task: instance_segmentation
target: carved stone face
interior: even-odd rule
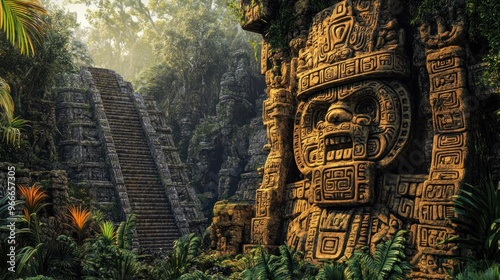
[[[355,161],[370,161],[377,162],[379,166],[387,166],[400,151],[408,135],[410,119],[408,92],[396,82],[389,83],[378,81],[369,81],[364,83],[353,84],[341,87],[325,90],[300,103],[296,116],[294,141],[295,154],[299,169],[306,174],[316,167],[325,165],[334,166],[344,166],[348,163]]]
[[[354,83],[327,89],[314,94],[299,104],[295,119],[294,138],[294,151],[297,165],[300,171],[311,180],[314,191],[314,201],[318,204],[328,205],[332,203],[347,205],[362,204],[370,201],[372,191],[374,168],[387,166],[399,154],[407,139],[410,127],[410,109],[408,92],[399,82],[388,80],[369,80],[364,82]]]

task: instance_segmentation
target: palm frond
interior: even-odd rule
[[[25,267],[29,265],[29,264],[40,250],[42,250],[45,245],[44,243],[40,243],[35,246],[36,247],[28,246],[24,247],[20,250],[18,254],[19,258],[19,261],[16,272],[21,275]]]
[[[21,139],[21,128],[25,126],[29,123],[29,121],[22,119],[18,117],[16,117],[6,122],[6,124],[1,128],[3,131],[3,139],[7,144],[15,146],[19,148],[20,147]]]
[[[48,26],[44,16],[48,14],[44,7],[36,0],[29,1],[23,0],[2,0],[0,7],[0,27],[5,34],[8,41],[13,45],[19,48],[21,54],[25,54],[28,56],[32,56],[35,51],[34,47],[35,43],[40,42]]]
[[[185,275],[180,276],[178,280],[209,280],[212,278],[206,275],[202,272],[198,270],[196,270],[194,271],[189,273],[183,274]]]
[[[129,251],[125,250],[118,250],[118,256],[114,260],[114,266],[110,270],[110,275],[112,279],[123,280],[132,280],[137,279],[137,275],[139,271],[139,265],[135,254]]]
[[[363,271],[361,263],[361,257],[357,252],[354,256],[347,260],[347,267],[345,272],[346,276],[347,279],[352,280],[359,280],[364,279],[363,275]]]
[[[4,113],[8,121],[13,118],[14,110],[14,102],[10,94],[10,88],[6,81],[4,79],[0,78],[0,108],[4,110]]]
[[[322,267],[318,273],[317,280],[346,280],[346,273],[345,273],[347,265],[343,263],[325,263]]]
[[[286,267],[287,270],[291,272],[293,272],[296,268],[296,263],[295,259],[294,254],[289,248],[288,246],[282,245],[279,247],[280,253],[280,259],[282,266]]]
[[[454,205],[457,216],[449,219],[461,228],[461,235],[452,237],[442,242],[444,243],[454,243],[471,248],[479,253],[482,258],[488,260],[500,260],[500,251],[498,247],[500,239],[500,182],[497,186],[490,180],[479,187],[474,187],[468,184],[466,189],[461,189],[455,197]]]
[[[374,257],[373,258],[378,268],[376,272],[382,279],[386,279],[387,276],[393,271],[395,266],[400,263],[405,259],[404,249],[405,247],[404,243],[406,242],[404,235],[407,232],[403,230],[399,230],[393,238],[383,243],[378,244],[374,253]]]
[[[487,280],[500,279],[500,265],[497,263],[493,263],[488,268],[484,269],[480,269],[473,267],[467,267],[464,271],[457,275],[454,279],[459,280],[468,280],[472,279],[477,280]]]
[[[130,249],[132,246],[132,241],[134,233],[136,226],[136,215],[134,214],[130,214],[124,222],[120,223],[120,224],[117,231],[117,239],[118,247],[124,249]]]

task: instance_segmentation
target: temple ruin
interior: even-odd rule
[[[267,86],[263,110],[263,124],[266,129],[268,142],[263,148],[270,151],[261,173],[263,180],[255,195],[255,208],[250,209],[237,203],[218,204],[212,227],[213,244],[220,253],[234,253],[235,249],[248,250],[258,245],[271,249],[283,243],[304,253],[307,260],[314,262],[351,258],[354,251],[367,247],[373,249],[376,244],[393,236],[398,229],[408,230],[406,252],[413,267],[412,279],[444,279],[454,262],[450,258],[465,254],[453,245],[439,243],[457,233],[448,218],[454,216],[453,197],[473,175],[467,165],[473,155],[471,100],[485,100],[490,92],[475,85],[482,66],[468,51],[464,38],[464,23],[460,13],[415,27],[410,25],[409,8],[394,0],[337,0],[317,13],[312,13],[312,1],[289,1],[289,7],[280,6],[278,1],[241,1],[245,13],[242,27],[247,30],[263,34],[261,63]],[[273,47],[268,32],[271,25],[278,24],[286,8],[294,15],[289,33],[285,35],[287,47]],[[251,230],[250,236],[224,233],[247,227]],[[243,213],[254,210],[251,218]]]

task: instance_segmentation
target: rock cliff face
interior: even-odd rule
[[[220,199],[254,200],[253,192],[258,186],[261,179],[256,170],[263,165],[266,155],[262,148],[265,143],[265,132],[259,124],[261,120],[261,105],[264,93],[262,80],[252,74],[248,55],[243,52],[234,52],[232,56],[233,61],[228,72],[223,75],[221,82],[221,88],[216,116],[206,117],[197,125],[192,134],[188,151],[187,163],[191,166],[192,185],[201,193],[202,200],[207,202],[206,213],[211,213],[214,201]]]

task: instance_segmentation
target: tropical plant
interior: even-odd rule
[[[132,280],[137,279],[137,275],[139,274],[140,270],[140,264],[137,260],[136,255],[130,251],[126,250],[117,250],[117,258],[114,258],[113,264],[110,268],[110,273],[111,279],[120,280]]]
[[[255,265],[246,269],[241,273],[241,277],[248,280],[255,279],[304,279],[306,276],[301,273],[299,264],[297,260],[297,255],[286,246],[284,245],[279,247],[280,255],[273,255],[269,253],[261,247],[256,247],[256,254]]]
[[[404,253],[406,239],[404,238],[405,230],[399,230],[392,239],[390,239],[385,242],[377,244],[376,248],[372,255],[371,255],[365,251],[355,253],[353,257],[347,261],[347,268],[346,273],[347,279],[358,280],[368,279],[369,280],[382,280],[389,279],[393,280],[398,279],[407,279],[406,275],[410,272],[411,268],[409,264],[405,259],[406,257]]]
[[[49,197],[39,185],[35,183],[30,187],[23,185],[18,185],[19,195],[23,199],[24,203],[23,213],[24,213],[25,218],[29,223],[31,214],[37,213],[46,206],[49,204],[44,201]]]
[[[3,130],[3,139],[7,144],[15,146],[15,145],[19,146],[20,142],[21,129],[27,122],[27,121],[14,116],[14,102],[10,94],[10,88],[6,81],[0,77],[0,106],[3,110],[3,114],[0,115],[0,130]]]
[[[114,243],[116,240],[116,235],[115,228],[114,224],[110,221],[104,221],[106,222],[102,222],[99,226],[99,228],[101,232],[101,236],[105,239],[109,241],[110,243]]]
[[[80,259],[78,255],[76,243],[68,236],[61,235],[54,240],[49,241],[45,243],[40,243],[35,246],[26,246],[20,250],[20,259],[17,274],[20,276],[31,277],[39,275],[44,275],[53,277],[56,279],[79,279],[81,275]]]
[[[241,273],[242,278],[247,280],[268,279],[281,279],[285,280],[291,278],[287,265],[281,262],[279,257],[268,253],[264,249],[260,248],[259,249],[260,256],[257,260],[256,266],[245,270]]]
[[[0,27],[5,34],[7,39],[13,45],[19,48],[21,54],[26,54],[28,57],[34,55],[35,50],[34,48],[35,44],[41,41],[47,27],[46,19],[44,17],[47,13],[44,7],[36,0],[29,1],[17,0],[1,0],[0,11]]]
[[[78,244],[81,244],[84,236],[85,236],[85,232],[89,226],[92,219],[92,214],[90,210],[84,209],[81,205],[77,206],[72,205],[67,207],[69,214],[67,215],[71,222],[69,225],[76,234]]]
[[[183,236],[174,242],[174,246],[173,249],[164,261],[163,260],[157,270],[157,273],[161,279],[178,279],[182,275],[187,273],[191,267],[192,264],[195,257],[198,255],[201,244],[201,238],[195,234],[191,233]]]
[[[217,279],[217,278],[209,276],[202,272],[198,270],[196,270],[182,275],[177,279],[180,280],[206,280]]]
[[[26,227],[18,230],[21,235],[25,236],[26,243],[36,246],[42,242],[41,238],[42,226],[39,213],[47,206],[51,203],[45,202],[48,196],[45,192],[39,185],[35,183],[30,187],[23,185],[18,185],[19,195],[23,202],[23,212],[24,216],[19,221],[26,223]]]
[[[34,47],[36,43],[41,41],[47,27],[46,21],[44,17],[47,13],[37,0],[32,1],[14,0],[0,0],[0,28],[4,33],[6,38],[10,43],[18,48],[20,53],[29,56],[33,56],[35,51]],[[27,123],[26,121],[14,116],[14,103],[10,94],[10,88],[4,80],[0,77],[0,107],[3,111],[0,116],[0,130],[3,130],[3,139],[8,144],[20,146],[20,128]]]
[[[455,280],[468,280],[472,279],[477,280],[495,280],[500,279],[500,264],[496,263],[494,263],[485,269],[475,268],[477,267],[471,266],[467,267],[465,270],[454,277]]]
[[[481,187],[474,187],[470,185],[463,189],[459,190],[459,193],[455,197],[454,205],[457,216],[449,219],[460,228],[460,235],[454,236],[442,242],[445,243],[455,243],[459,246],[467,247],[477,253],[480,259],[496,261],[500,261],[500,183],[496,184],[488,179]]]
[[[325,263],[319,271],[319,272],[316,278],[318,280],[346,280],[346,273],[347,265],[344,263]]]
[[[134,234],[134,233],[136,226],[136,215],[132,213],[132,214],[128,215],[127,219],[119,225],[117,232],[117,245],[119,248],[126,249],[131,249],[132,245],[132,241]]]
[[[18,190],[23,206],[23,217],[19,218],[19,220],[24,227],[19,228],[17,232],[19,235],[19,243],[25,245],[17,253],[19,262],[17,266],[17,273],[32,276],[39,274],[38,272],[43,272],[46,267],[45,262],[44,254],[49,248],[42,240],[42,224],[40,217],[40,212],[50,204],[45,202],[48,197],[44,190],[36,183],[30,187],[23,185],[18,185]]]

